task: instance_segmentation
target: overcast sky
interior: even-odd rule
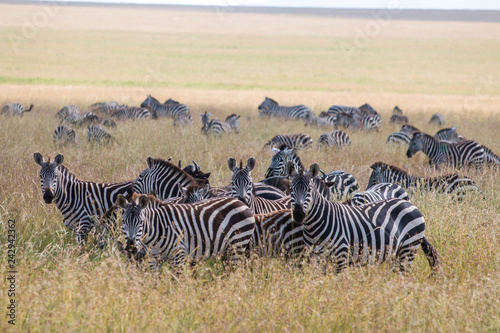
[[[414,9],[491,9],[500,10],[500,0],[333,0],[236,0],[187,0],[183,1],[177,0],[61,0],[64,2],[95,2],[118,3],[135,3],[158,4],[204,5],[209,6],[261,6],[284,7],[308,7],[331,8],[391,8]]]

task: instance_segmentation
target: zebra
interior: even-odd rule
[[[327,114],[333,115],[350,114],[355,114],[364,115],[366,114],[359,109],[360,108],[355,107],[340,105],[333,105],[327,110]]]
[[[170,98],[163,103],[164,104],[166,105],[171,104],[180,104],[179,102],[174,100]]]
[[[305,118],[311,111],[307,106],[303,105],[291,106],[292,107],[281,106],[274,100],[265,96],[265,100],[260,104],[258,108],[259,112],[259,116],[261,116],[260,110],[266,110],[267,115],[275,117],[281,117],[287,119],[295,119],[293,120]]]
[[[420,132],[420,130],[414,126],[407,124],[406,124],[401,127],[400,132],[406,133],[407,134],[412,138],[414,133],[416,132]]]
[[[58,143],[63,145],[72,144],[77,144],[78,146],[78,137],[76,133],[71,127],[65,126],[58,126],[54,132],[53,134],[53,138],[54,144],[58,144]]]
[[[226,118],[225,122],[230,125],[231,130],[235,132],[235,133],[239,133],[239,123],[240,115],[237,115],[233,113],[234,114],[232,114]]]
[[[430,120],[429,123],[429,124],[434,125],[441,126],[445,124],[445,119],[443,115],[439,113],[436,113],[432,115]]]
[[[134,193],[129,203],[124,196],[117,196],[117,206],[124,209],[122,231],[126,242],[125,251],[140,254],[149,254],[152,258],[151,267],[160,267],[165,260],[173,269],[177,269],[186,262],[188,258],[192,260],[205,260],[217,256],[230,257],[232,263],[236,263],[246,256],[255,227],[254,215],[246,205],[236,199],[227,197],[210,199],[191,204],[178,204],[162,202],[153,196]]]
[[[14,104],[8,104],[3,107],[1,113],[2,115],[17,116],[23,117],[23,116],[25,112],[29,112],[33,109],[33,104],[30,105],[29,109],[25,109],[22,105],[23,104],[16,103],[12,103]]]
[[[338,125],[338,120],[336,115],[331,115],[325,114],[327,113],[323,111],[318,118],[312,112],[306,115],[303,119],[306,126],[309,125],[314,125],[318,127],[330,127],[332,126],[336,128]]]
[[[144,119],[156,119],[156,114],[154,111],[147,108],[137,107],[125,107],[113,110],[109,114],[110,117],[118,119],[143,120]]]
[[[193,123],[193,119],[191,115],[183,113],[175,117],[173,121],[173,126],[176,127],[185,127],[190,125]]]
[[[334,199],[339,201],[344,200],[349,200],[355,193],[359,191],[359,185],[354,177],[350,173],[340,170],[330,172],[327,174],[321,171],[322,175],[320,178],[326,183],[333,184],[329,186],[329,187]]]
[[[437,167],[444,165],[455,167],[470,166],[481,167],[485,160],[485,149],[478,143],[471,140],[466,140],[456,143],[451,143],[440,141],[434,137],[423,132],[416,132],[413,136],[406,154],[409,159],[416,153],[421,150],[429,157],[429,164]]]
[[[161,116],[165,117],[174,118],[174,119],[178,116],[182,114],[189,114],[189,109],[186,105],[179,103],[173,103],[174,101],[164,104],[161,103],[156,99],[149,94],[146,99],[141,103],[141,108],[147,108],[151,110],[155,113],[157,117],[161,117]]]
[[[65,118],[61,120],[60,124],[66,124],[76,126],[83,126],[87,125],[94,124],[100,121],[99,117],[98,117],[94,114],[91,112],[87,112],[83,113],[72,113],[68,114]]]
[[[322,134],[319,138],[317,142],[317,147],[327,147],[331,146],[340,147],[344,147],[350,145],[351,143],[349,136],[344,132],[340,130],[338,130],[331,132]]]
[[[147,168],[142,171],[134,182],[133,192],[145,194],[154,194],[160,200],[165,200],[169,198],[178,197],[182,195],[181,191],[178,185],[179,184],[185,187],[196,183],[194,178],[180,168],[169,162],[171,160],[155,159],[150,156],[147,159]]]
[[[434,136],[436,138],[441,141],[456,142],[460,142],[458,141],[466,140],[464,138],[457,133],[457,127],[450,127],[452,128],[447,128],[439,130]]]
[[[360,119],[359,124],[357,127],[363,130],[374,130],[378,131],[381,126],[382,120],[381,116],[377,114],[378,115],[373,115],[365,116]]]
[[[403,111],[397,106],[395,106],[393,110],[393,115],[403,115]]]
[[[334,262],[339,273],[349,265],[379,264],[390,259],[394,259],[394,267],[404,272],[409,268],[416,254],[417,248],[421,246],[433,271],[440,266],[438,253],[425,236],[425,221],[420,211],[408,201],[400,199],[390,199],[360,206],[351,206],[325,200],[317,191],[310,181],[319,173],[319,165],[314,162],[306,173],[302,168],[298,174],[290,161],[286,167],[288,173],[291,178],[291,199],[293,220],[304,227],[303,231],[304,243],[309,248],[312,255],[322,256]]]
[[[286,176],[286,172],[285,167],[287,161],[293,161],[298,171],[302,167],[303,167],[302,163],[295,150],[291,148],[287,144],[282,144],[279,149],[272,147],[273,155],[270,166],[268,168],[264,177],[267,178],[275,176]]]
[[[87,139],[89,143],[94,144],[106,144],[116,142],[116,139],[112,136],[102,127],[98,125],[91,125],[93,126],[88,126],[87,131]]]
[[[214,135],[219,137],[223,135],[224,134],[228,134],[232,132],[231,126],[227,123],[219,120],[213,119],[206,124],[206,126],[202,127],[202,134],[209,136],[213,134]]]
[[[391,143],[405,145],[409,144],[413,135],[413,134],[410,135],[406,133],[401,131],[397,131],[389,135],[386,141],[386,143]]]
[[[276,200],[270,200],[254,195],[254,185],[250,174],[255,165],[255,157],[250,157],[247,162],[247,164],[244,168],[241,161],[239,169],[236,164],[236,160],[233,158],[228,158],[228,165],[229,169],[232,173],[231,186],[231,196],[240,200],[250,208],[254,214],[263,214],[278,210],[290,208],[290,197],[288,196],[284,198]]]
[[[346,203],[352,205],[358,206],[379,201],[393,198],[397,198],[409,201],[408,193],[400,186],[396,184],[390,183],[379,183],[369,188],[364,192],[359,192],[354,194]]]
[[[86,241],[89,233],[99,219],[103,217],[105,212],[111,208],[119,194],[127,196],[131,195],[132,181],[116,183],[96,183],[79,180],[67,167],[62,164],[64,159],[62,154],[57,155],[52,162],[50,156],[46,162],[40,153],[36,152],[34,155],[34,160],[40,167],[39,173],[44,202],[48,204],[54,203],[62,214],[64,225],[74,232],[78,245],[83,245]]]
[[[98,113],[102,115],[108,115],[113,111],[121,108],[125,108],[128,106],[119,103],[115,101],[112,101],[108,102],[101,102],[95,103],[89,106],[88,111]]]
[[[390,118],[389,122],[391,123],[398,124],[407,124],[409,121],[408,117],[404,115],[397,114],[393,114]]]
[[[309,135],[301,133],[296,133],[298,134],[278,135],[274,136],[271,140],[266,143],[263,148],[271,147],[271,148],[285,144],[292,148],[297,150],[303,148],[311,148],[313,141]]]
[[[56,117],[60,119],[61,121],[67,117],[69,115],[73,114],[80,113],[78,106],[77,106],[73,104],[68,104],[62,108],[57,112]]]
[[[374,108],[370,105],[366,103],[364,104],[358,108],[360,111],[367,115],[376,115],[378,114]]]
[[[180,188],[181,195],[181,199],[178,203],[194,203],[199,201],[213,198],[222,196],[226,196],[224,191],[222,191],[216,188],[211,188],[209,184],[202,186],[195,183],[185,187],[179,184]]]
[[[457,174],[450,174],[429,178],[415,175],[411,175],[398,167],[382,162],[375,162],[369,167],[373,170],[369,178],[367,190],[380,183],[391,183],[399,185],[411,193],[418,191],[432,191],[450,196],[458,201],[462,201],[465,196],[472,191],[484,195],[473,179]]]

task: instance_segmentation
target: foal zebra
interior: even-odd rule
[[[337,272],[342,271],[349,264],[359,265],[381,263],[393,257],[398,268],[402,271],[408,269],[416,254],[417,248],[421,246],[433,270],[439,266],[439,260],[437,252],[425,237],[425,221],[420,211],[408,201],[400,199],[390,199],[360,206],[350,206],[325,200],[318,192],[312,184],[312,180],[319,172],[318,164],[313,164],[307,172],[301,171],[297,173],[292,163],[287,163],[287,171],[291,179],[291,199],[293,220],[304,227],[303,234],[304,242],[312,254],[323,256],[335,263]]]
[[[155,113],[157,117],[164,117],[175,118],[183,114],[189,114],[189,108],[185,105],[175,101],[167,100],[168,103],[164,104],[161,103],[156,99],[149,94],[146,99],[141,103],[141,108],[147,108],[151,110]]]
[[[350,145],[351,143],[349,136],[344,132],[340,130],[338,130],[331,132],[322,134],[319,138],[317,142],[317,147],[327,147],[331,146],[340,147],[344,147]]]
[[[101,144],[106,144],[114,142],[116,142],[116,139],[109,134],[105,129],[98,125],[94,125],[92,126],[88,126],[87,133],[87,139],[89,143],[98,145]]]
[[[118,196],[117,205],[124,209],[122,230],[126,241],[125,250],[133,253],[150,254],[153,260],[151,266],[159,266],[165,261],[169,263],[172,268],[177,268],[186,262],[187,257],[193,260],[203,260],[218,256],[229,257],[233,263],[240,261],[248,251],[248,247],[255,229],[255,222],[254,215],[246,205],[233,198],[217,198],[203,201],[192,204],[176,204],[162,202],[152,196],[134,194],[129,204],[124,196]]]
[[[61,212],[65,226],[74,232],[79,245],[84,244],[90,231],[99,219],[111,208],[119,194],[127,196],[132,194],[132,182],[111,183],[98,183],[88,182],[80,180],[72,173],[62,163],[64,159],[63,155],[59,154],[51,161],[50,156],[46,162],[40,153],[34,153],[34,160],[40,167],[39,173],[43,198],[46,204],[54,203]]]
[[[308,148],[312,147],[313,140],[309,135],[301,133],[296,134],[282,135],[278,135],[274,136],[271,140],[266,143],[263,148],[271,147],[272,148],[278,146],[278,147],[284,144],[290,147],[295,149]]]
[[[478,143],[471,140],[466,140],[455,143],[450,143],[439,140],[432,136],[422,132],[415,132],[407,150],[407,157],[410,158],[419,151],[423,151],[429,158],[429,164],[438,167],[441,165],[445,165],[454,167],[473,166],[479,169],[485,161],[485,149]]]
[[[254,185],[250,174],[255,165],[255,158],[251,157],[247,160],[247,164],[244,168],[241,161],[239,169],[236,165],[236,161],[233,157],[228,159],[228,166],[232,173],[231,186],[231,196],[240,200],[250,208],[254,214],[263,214],[278,210],[290,208],[290,197],[288,196],[284,198],[276,200],[270,200],[254,195]]]
[[[78,138],[76,133],[71,127],[65,126],[58,126],[54,132],[53,137],[54,144],[60,144],[64,145],[71,144],[78,144],[77,139]]]
[[[266,172],[265,177],[266,178],[278,176],[286,176],[286,171],[285,166],[288,161],[292,161],[298,170],[303,167],[302,163],[299,158],[294,149],[290,148],[287,144],[282,144],[279,149],[275,148],[271,148],[274,154],[272,158],[271,163]]]
[[[281,117],[287,119],[292,119],[296,120],[305,118],[311,111],[308,107],[304,105],[290,106],[291,107],[284,106],[280,106],[275,100],[265,97],[265,100],[260,104],[258,108],[259,112],[259,116],[266,116]]]
[[[400,185],[411,193],[415,191],[433,191],[451,196],[461,202],[465,196],[471,192],[480,193],[484,198],[484,195],[472,179],[456,174],[450,174],[429,178],[409,174],[405,171],[395,166],[387,164],[383,162],[377,162],[371,165],[372,172],[369,179],[367,190],[380,183],[391,183]]]
[[[33,109],[33,104],[31,104],[29,109],[23,109],[25,108],[21,105],[23,104],[16,103],[12,103],[14,104],[8,104],[3,107],[2,110],[1,114],[4,115],[4,114],[12,116],[18,116],[22,117],[23,116],[25,112],[29,112]]]
[[[397,198],[410,201],[408,195],[404,189],[400,186],[396,184],[390,183],[381,183],[370,187],[364,192],[359,192],[353,195],[352,198],[347,201],[348,204],[358,206],[379,201],[388,199]]]

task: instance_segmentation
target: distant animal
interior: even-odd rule
[[[94,114],[91,112],[86,112],[84,113],[69,113],[66,117],[62,119],[60,123],[63,124],[75,126],[79,127],[82,126],[87,126],[91,124],[95,124],[99,122],[100,121],[99,117]]]
[[[329,115],[325,112],[323,111],[318,118],[312,112],[308,114],[303,118],[302,118],[306,126],[309,125],[314,125],[318,127],[332,127],[337,128],[338,124],[338,120],[336,115]]]
[[[76,133],[71,127],[67,126],[58,126],[54,132],[53,137],[54,144],[60,144],[65,145],[74,144],[78,144],[77,139],[78,137]]]
[[[278,135],[274,136],[271,140],[266,143],[263,148],[271,147],[269,148],[278,147],[282,145],[285,144],[294,149],[311,148],[312,146],[312,139],[309,135],[302,133],[296,133],[298,134]]]
[[[464,138],[457,133],[457,127],[450,127],[452,128],[447,128],[439,130],[434,136],[436,138],[442,141],[454,142],[458,142],[464,140]]]
[[[59,110],[56,115],[57,118],[62,121],[63,120],[69,115],[74,114],[80,113],[78,106],[77,106],[73,104],[68,104]]]
[[[445,119],[443,115],[439,113],[437,113],[432,115],[430,120],[429,123],[434,125],[441,126],[445,124]]]
[[[115,101],[110,101],[108,102],[101,102],[95,103],[89,106],[88,111],[91,112],[100,114],[104,116],[109,116],[112,111],[123,108],[125,108],[128,106],[119,103]]]
[[[322,134],[319,138],[317,142],[317,147],[328,147],[332,146],[337,147],[344,147],[350,145],[351,143],[349,136],[344,132],[340,130],[338,130],[331,132]]]
[[[190,125],[193,123],[193,119],[191,115],[183,113],[175,117],[173,121],[173,126],[176,127],[185,127]]]
[[[396,184],[388,183],[380,183],[370,187],[365,191],[356,193],[346,202],[347,204],[359,206],[383,200],[389,200],[387,199],[397,198],[405,200],[409,200],[408,194],[406,192],[402,187]]]
[[[16,103],[12,103],[14,104],[9,104],[5,105],[2,109],[2,115],[16,116],[23,117],[24,113],[29,112],[33,109],[33,104],[30,105],[29,109],[23,109],[25,108],[21,105],[23,104]]]
[[[189,108],[185,105],[171,100],[167,100],[168,103],[164,104],[161,103],[156,99],[149,94],[146,99],[141,103],[141,107],[146,108],[153,110],[157,117],[166,117],[175,119],[177,117],[182,114],[189,114]]]
[[[399,124],[406,124],[409,122],[408,117],[404,115],[394,114],[390,117],[390,123]]]
[[[306,117],[311,111],[307,106],[303,105],[291,106],[289,107],[285,106],[281,106],[274,100],[265,96],[265,100],[260,104],[258,108],[260,117],[271,116],[280,118],[297,120]]]
[[[397,106],[395,106],[393,110],[393,115],[403,115],[403,111]]]
[[[360,111],[367,115],[376,115],[378,114],[376,110],[370,105],[366,103],[364,104],[358,108]]]
[[[157,117],[155,111],[151,109],[140,107],[123,107],[110,111],[109,116],[116,119],[123,120],[129,119],[130,120],[156,119]]]
[[[420,130],[415,127],[411,125],[407,124],[403,125],[400,131],[390,134],[386,142],[386,143],[405,144],[409,144],[411,140],[413,137],[413,133],[415,132],[419,132]]]
[[[296,153],[296,150],[285,144],[283,144],[278,148],[272,148],[273,154],[274,154],[272,158],[271,163],[266,172],[265,178],[276,176],[286,176],[286,171],[285,166],[288,161],[292,161],[297,169],[298,170],[303,166],[300,159]]]
[[[205,110],[205,113],[200,115],[202,118],[202,130],[201,128],[202,134],[207,136],[214,135],[219,137],[224,134],[228,134],[233,132],[237,133],[239,126],[239,122],[238,120],[240,116],[233,114],[226,118],[230,121],[222,121],[214,119],[210,120],[211,113],[207,113]]]
[[[93,126],[88,126],[87,131],[87,139],[89,143],[94,144],[100,145],[101,144],[106,144],[114,142],[116,142],[116,139],[109,134],[104,128],[98,125],[91,125]]]

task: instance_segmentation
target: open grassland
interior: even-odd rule
[[[405,149],[383,144],[389,134],[401,128],[388,122],[393,107],[398,104],[416,127],[434,135],[438,128],[427,123],[434,112],[444,113],[448,126],[457,126],[461,135],[478,141],[500,154],[499,70],[500,26],[492,23],[393,21],[367,46],[347,59],[338,47],[339,43],[353,43],[355,27],[363,28],[369,21],[308,16],[200,12],[121,8],[61,7],[45,26],[34,37],[20,41],[17,54],[9,41],[9,34],[21,34],[23,16],[30,18],[42,7],[0,5],[3,18],[0,22],[0,105],[15,102],[36,106],[22,118],[0,118],[1,151],[0,194],[1,266],[0,299],[4,310],[8,301],[6,236],[8,218],[17,220],[16,328],[23,331],[369,331],[438,331],[497,332],[500,328],[500,173],[486,169],[461,171],[476,180],[487,200],[471,197],[461,204],[429,194],[412,198],[427,219],[427,235],[442,257],[443,273],[433,278],[421,250],[409,274],[401,276],[387,265],[349,269],[339,275],[310,263],[300,268],[280,260],[261,259],[230,272],[215,261],[203,263],[174,278],[166,268],[159,274],[129,265],[114,247],[103,251],[93,249],[81,254],[70,231],[62,224],[60,211],[44,203],[33,153],[64,154],[66,164],[79,178],[103,183],[134,179],[146,167],[147,156],[198,162],[205,172],[212,171],[211,182],[214,187],[229,184],[228,156],[246,161],[251,155],[257,157],[253,178],[261,180],[273,154],[261,147],[275,134],[305,132],[315,139],[328,130],[306,127],[301,123],[258,119],[257,107],[266,95],[286,105],[307,104],[316,114],[334,104],[360,105],[368,101],[383,117],[383,126],[377,133],[348,132],[353,145],[343,150],[306,150],[299,153],[306,167],[316,161],[324,171],[343,169],[353,174],[364,189],[373,162],[381,160],[421,175],[436,175],[421,152],[408,160]],[[129,105],[139,105],[149,92],[162,101],[170,97],[189,105],[196,123],[189,129],[174,129],[171,120],[121,122],[111,132],[119,143],[96,148],[87,144],[84,129],[77,129],[81,147],[58,148],[52,144],[52,134],[57,125],[55,114],[65,104],[74,103],[84,110],[95,101],[116,100]],[[239,135],[206,139],[201,136],[199,114],[207,110],[220,119],[234,112],[241,115]],[[12,329],[3,316],[0,331]]]

